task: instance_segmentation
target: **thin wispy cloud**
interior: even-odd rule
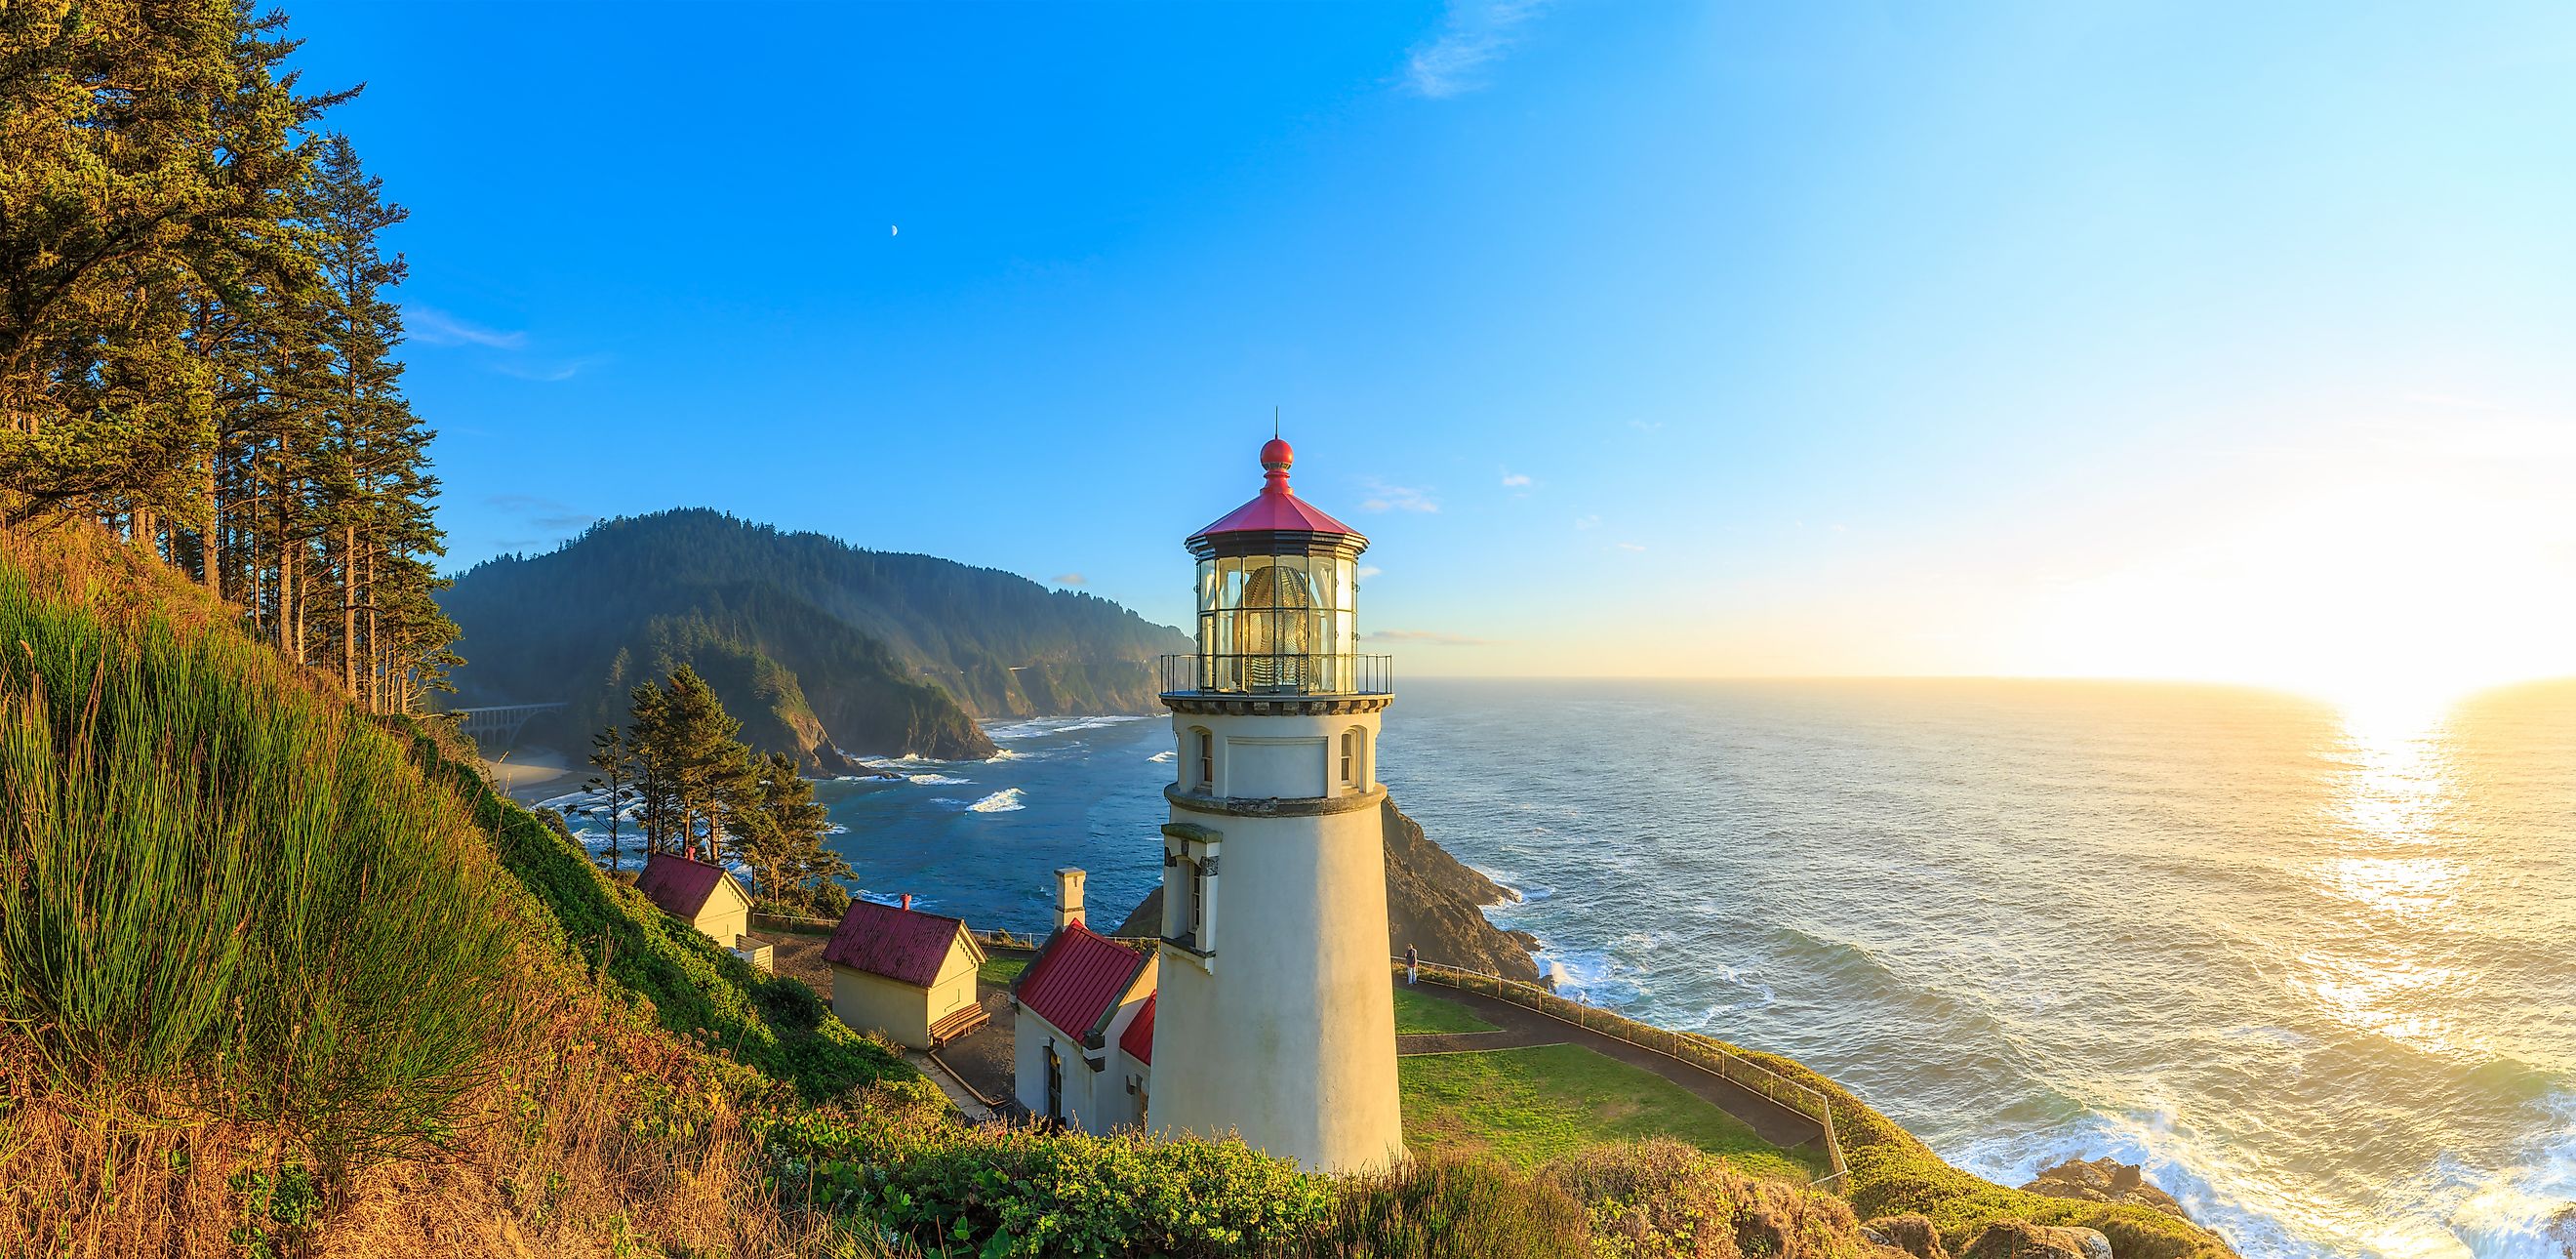
[[[520,529],[533,531],[540,536],[499,539],[498,545],[511,549],[558,542],[587,528],[602,518],[582,512],[561,501],[542,496],[520,493],[501,493],[484,497],[485,505],[514,519]]]
[[[1500,483],[1503,488],[1529,488],[1535,484],[1533,478],[1525,474],[1512,473],[1505,469],[1502,475]]]
[[[1664,428],[1664,423],[1659,421],[1629,420],[1629,426],[1643,433],[1652,434]]]
[[[403,309],[404,329],[411,340],[438,346],[473,345],[498,349],[519,349],[526,343],[525,332],[496,330],[475,324],[431,307],[407,304]]]
[[[1409,51],[1404,80],[1413,91],[1430,99],[1448,99],[1485,86],[1484,72],[1516,43],[1521,28],[1547,7],[1547,0],[1450,0],[1438,35]]]
[[[1647,550],[1646,546],[1633,542],[1623,541],[1616,544],[1620,550],[1631,552],[1643,552]]]
[[[1082,586],[1087,584],[1087,578],[1081,572],[1071,572],[1057,575],[1051,579],[1055,584],[1065,586]]]
[[[1361,510],[1371,512],[1403,511],[1426,513],[1439,512],[1439,505],[1426,489],[1393,485],[1372,478],[1362,482],[1370,496],[1360,504]]]
[[[1602,522],[1601,518],[1597,513],[1576,518],[1573,523],[1576,530],[1581,531],[1588,531],[1598,528]]]
[[[606,355],[591,355],[568,360],[524,363],[506,362],[492,364],[494,371],[519,379],[538,382],[551,383],[566,381],[609,361]]]
[[[1379,575],[1383,570],[1377,566],[1369,565],[1363,565],[1356,569],[1354,574],[1355,580],[1366,581]]]
[[[1407,642],[1450,647],[1470,647],[1503,645],[1500,640],[1490,640],[1437,631],[1395,630],[1376,630],[1360,635],[1364,640],[1376,642]]]

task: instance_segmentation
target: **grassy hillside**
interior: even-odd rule
[[[2102,1227],[2127,1259],[2222,1256],[2206,1233],[2138,1210],[2033,1198],[1956,1173],[1855,1099],[1835,1093],[1854,1167],[1850,1202],[1666,1140],[1595,1147],[1526,1168],[1475,1157],[1428,1159],[1381,1178],[1310,1177],[1233,1142],[1084,1136],[970,1126],[886,1047],[843,1030],[801,982],[762,978],[595,870],[554,824],[490,794],[433,727],[372,720],[237,633],[228,610],[104,537],[70,528],[42,540],[0,534],[0,1254],[244,1256],[430,1254],[737,1256],[1768,1256],[1778,1259],[1890,1258],[1861,1233],[1855,1212],[1924,1211],[1958,1244],[1989,1220],[2015,1215]]]
[[[440,605],[463,629],[460,703],[570,701],[571,710],[530,729],[528,737],[568,746],[622,712],[626,688],[686,662],[707,676],[756,748],[792,752],[814,764],[825,739],[852,753],[978,757],[992,752],[973,718],[1146,711],[1155,689],[1149,667],[1156,654],[1188,650],[1182,636],[1097,597],[1048,589],[1014,575],[924,556],[870,552],[818,534],[785,532],[704,510],[679,510],[601,523],[556,552],[488,561],[461,576]]]
[[[427,745],[379,726],[235,631],[228,610],[102,537],[72,527],[40,540],[0,535],[0,1193],[0,1253],[231,1255],[434,1253],[828,1253],[848,1240],[832,1220],[784,1210],[762,1187],[767,1162],[744,1121],[782,1088],[812,1090],[897,1069],[883,1053],[778,1030],[763,1016],[763,997],[570,857],[532,818],[452,790]],[[702,1047],[724,1031],[783,1071],[783,1084]],[[598,982],[581,946],[613,940],[634,983]]]

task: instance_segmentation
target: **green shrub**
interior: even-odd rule
[[[1318,1259],[1578,1259],[1593,1253],[1584,1208],[1565,1193],[1493,1159],[1447,1157],[1416,1161],[1380,1175],[1352,1177],[1335,1182],[1337,1197],[1332,1211],[1301,1245],[1304,1254]]]
[[[326,1168],[441,1141],[454,1100],[482,1078],[485,1048],[503,1040],[511,1017],[516,934],[507,886],[447,795],[410,771],[401,743],[303,685],[267,650],[221,632],[182,636],[157,617],[123,630],[36,593],[22,570],[0,562],[0,1015],[31,1027],[59,1077],[108,1083],[190,1083],[197,1102],[220,1115],[286,1124]]]
[[[1762,1180],[1747,1176],[1711,1154],[1675,1140],[1658,1139],[1597,1147],[1548,1165],[1541,1179],[1581,1204],[1595,1239],[1595,1253],[1607,1259],[1663,1259],[1686,1256],[1798,1256],[1827,1259],[1867,1254],[1852,1209],[1835,1196],[1784,1180]]]
[[[1233,1256],[1291,1247],[1324,1221],[1334,1202],[1329,1182],[1234,1142],[965,1127],[944,1117],[944,1103],[878,1097],[856,1114],[809,1113],[767,1120],[759,1126],[781,1191],[817,1206],[868,1218],[928,1254],[1103,1259],[1122,1256]]]
[[[755,990],[755,999],[773,1025],[801,1031],[810,1031],[818,1027],[829,1013],[828,1005],[805,981],[787,976],[779,976],[761,982]]]

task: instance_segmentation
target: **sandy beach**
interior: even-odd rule
[[[500,758],[483,760],[480,767],[498,789],[515,800],[526,802],[569,790],[577,773],[562,753],[554,749],[533,745],[522,745],[507,752]]]

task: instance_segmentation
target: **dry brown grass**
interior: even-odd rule
[[[311,1153],[287,1127],[225,1119],[223,1100],[180,1078],[110,1087],[40,1054],[37,1029],[0,1023],[0,1256],[318,1256],[593,1255],[794,1256],[879,1253],[875,1247],[836,1241],[827,1221],[781,1210],[762,1184],[760,1159],[743,1122],[747,1111],[770,1103],[776,1085],[665,1030],[594,983],[587,972],[530,931],[518,943],[505,1029],[485,1049],[476,1083],[451,1106],[446,1136],[423,1154],[357,1168],[302,1194]],[[108,625],[130,629],[157,618],[188,638],[233,632],[239,614],[142,554],[85,525],[69,525],[37,535],[0,531],[0,562],[24,572],[35,590],[87,609]],[[278,669],[275,678],[338,704],[337,682],[316,672]],[[480,842],[459,811],[456,842]]]
[[[761,1184],[759,1159],[742,1120],[767,1086],[753,1073],[708,1055],[591,994],[566,994],[529,1013],[523,1045],[496,1082],[465,1100],[456,1137],[440,1155],[373,1166],[322,1192],[309,1211],[259,1218],[252,1177],[298,1165],[277,1131],[205,1119],[177,1097],[105,1097],[50,1089],[26,1037],[0,1034],[0,1253],[104,1259],[127,1255],[226,1256],[263,1252],[282,1256],[613,1255],[807,1256],[836,1253],[828,1222],[782,1211]]]

